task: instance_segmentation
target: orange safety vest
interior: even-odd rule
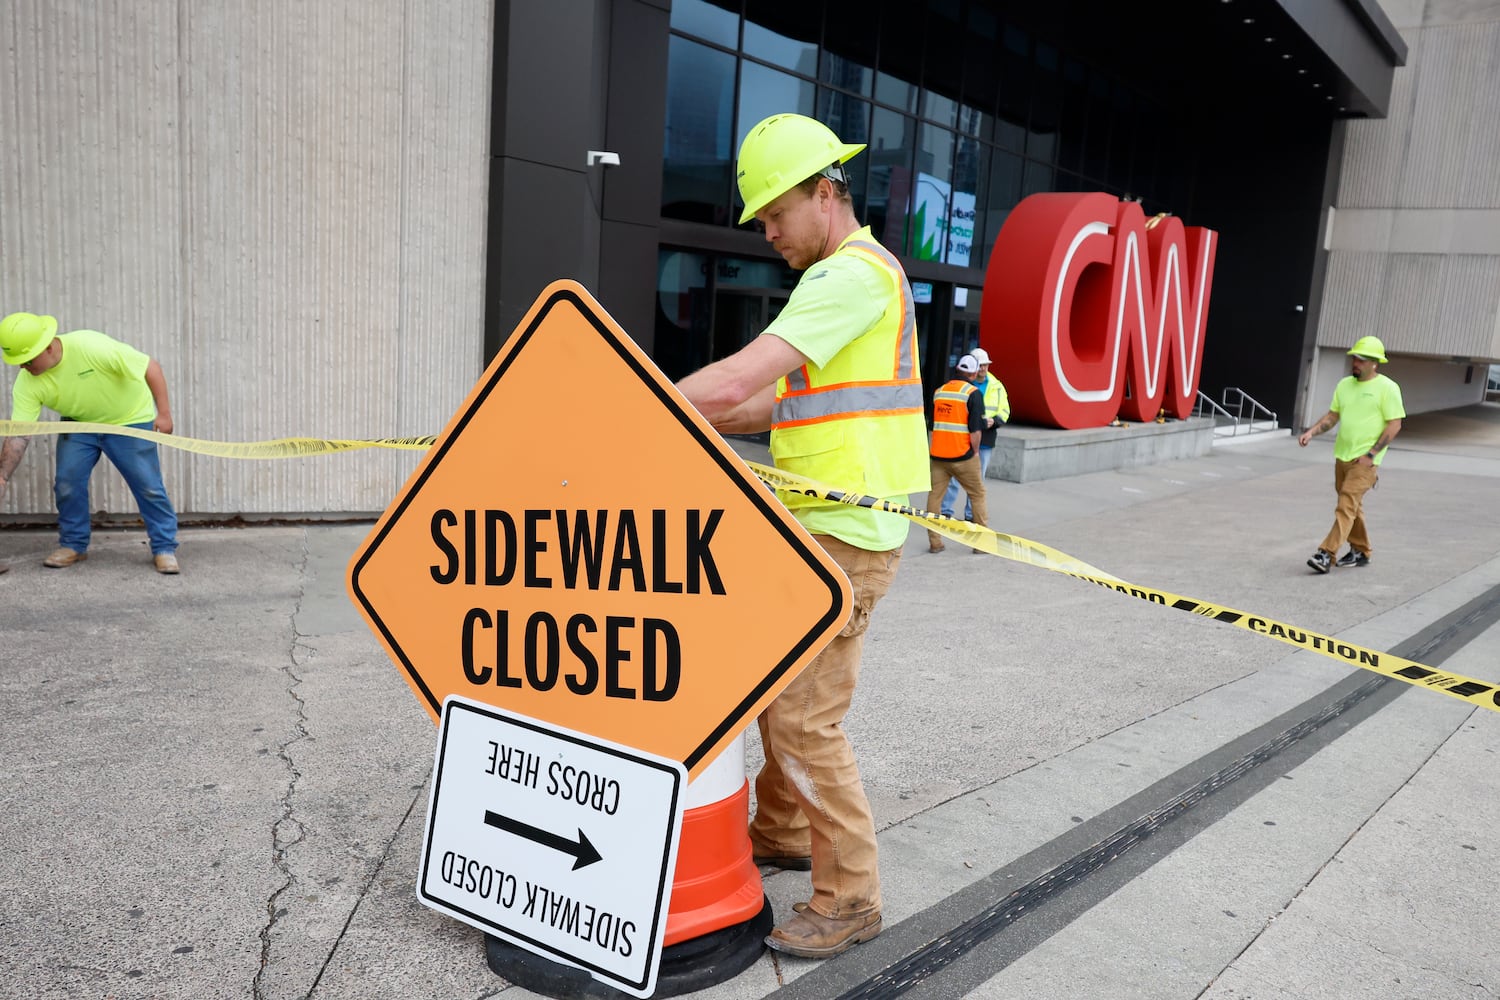
[[[971,431],[969,427],[969,397],[979,389],[966,379],[952,379],[934,393],[934,419],[930,445],[930,454],[936,458],[950,460],[962,458],[972,449]]]

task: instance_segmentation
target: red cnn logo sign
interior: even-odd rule
[[[1068,429],[1105,426],[1116,418],[1139,422],[1154,420],[1163,409],[1172,417],[1187,418],[1193,410],[1199,382],[1217,233],[1202,227],[1187,227],[1176,217],[1157,218],[1149,228],[1140,206],[1103,193],[1053,193],[1028,196],[1015,206],[998,235],[988,264],[981,310],[981,338],[1011,399],[1013,420]]]

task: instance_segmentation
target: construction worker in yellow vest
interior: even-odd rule
[[[1399,385],[1377,369],[1388,362],[1382,341],[1373,335],[1360,338],[1348,352],[1352,372],[1337,383],[1329,411],[1299,436],[1299,446],[1306,447],[1312,438],[1336,425],[1339,430],[1334,444],[1336,507],[1333,525],[1307,564],[1317,573],[1327,573],[1334,567],[1364,567],[1370,563],[1372,548],[1363,512],[1364,495],[1377,484],[1379,467],[1392,440],[1400,433],[1406,413]],[[1337,553],[1346,540],[1350,547],[1341,558]]]
[[[934,395],[930,455],[932,488],[927,501],[927,510],[933,511],[942,499],[951,481],[957,482],[966,492],[972,505],[971,521],[987,526],[984,483],[981,471],[979,453],[981,437],[986,425],[980,367],[973,354],[964,354],[957,362],[954,378],[938,389]],[[940,534],[928,529],[929,551],[935,553],[945,550]]]
[[[843,164],[865,147],[842,143],[827,126],[801,115],[780,113],[751,128],[738,151],[737,181],[745,206],[739,222],[758,221],[772,246],[801,277],[779,316],[742,350],[683,379],[677,387],[718,430],[728,433],[770,432],[771,455],[777,467],[861,494],[904,504],[929,487],[923,400],[912,292],[900,263],[857,221]],[[849,576],[854,609],[848,624],[757,720],[766,761],[755,782],[757,807],[748,832],[758,865],[811,871],[812,895],[765,938],[770,948],[799,957],[826,958],[876,936],[883,927],[874,820],[842,721],[852,700],[870,613],[893,581],[909,526],[898,514],[784,494],[782,500]]]
[[[984,401],[986,424],[981,436],[979,448],[981,480],[985,480],[996,443],[998,427],[1008,421],[1011,411],[1008,395],[1003,384],[991,371],[991,358],[983,348],[975,347],[970,353],[978,363],[982,378],[980,383]],[[953,478],[943,496],[939,512],[944,516],[954,516],[960,488],[959,479]],[[963,518],[972,521],[972,503],[966,498]]]

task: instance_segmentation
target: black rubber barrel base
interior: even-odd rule
[[[755,963],[765,949],[764,940],[774,926],[770,901],[763,896],[763,908],[750,920],[664,948],[653,997],[671,997],[703,989],[729,980]],[[612,1000],[630,995],[592,978],[586,970],[561,964],[488,934],[484,935],[488,968],[511,983],[540,995],[556,998],[604,998]]]

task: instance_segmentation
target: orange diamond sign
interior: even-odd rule
[[[546,288],[349,563],[349,594],[435,722],[447,695],[458,694],[529,717],[680,761],[696,777],[845,625],[851,602],[848,580],[824,551],[580,284],[561,280]]]

